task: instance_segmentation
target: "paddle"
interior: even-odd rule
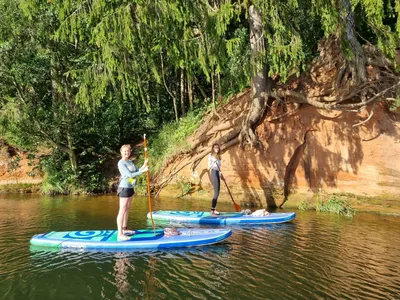
[[[235,209],[236,212],[240,212],[241,210],[240,206],[234,201],[233,197],[229,188],[226,182],[225,178],[222,174],[221,170],[218,164],[218,163],[216,164],[220,173],[223,178],[223,180],[227,189],[231,199],[234,205]],[[213,162],[215,163],[218,161]]]
[[[150,218],[152,223],[152,227],[154,232],[155,237],[156,236],[156,232],[154,222],[152,215],[152,207],[150,191],[150,176],[149,171],[146,172],[147,186],[148,202],[149,206]],[[145,154],[146,166],[148,166],[149,165],[148,160],[148,154],[147,143],[146,134],[144,134],[144,148]]]

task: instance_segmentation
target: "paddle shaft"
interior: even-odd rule
[[[234,200],[230,190],[226,182],[225,178],[222,174],[221,170],[217,162],[217,160],[213,163],[216,163],[218,169],[223,178],[222,180],[223,180],[227,189],[231,199],[234,205],[236,212],[242,211],[241,210],[240,206],[234,201]]]
[[[155,236],[156,234],[155,226],[152,214],[152,206],[151,197],[150,192],[151,194],[150,187],[150,178],[149,169],[146,173],[147,185],[147,191],[149,208],[151,223],[152,221],[152,226],[154,233]],[[148,154],[147,143],[146,134],[144,134],[144,148],[145,154],[146,166],[148,166],[149,165],[148,160]]]

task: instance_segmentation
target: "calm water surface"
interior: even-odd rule
[[[117,198],[113,196],[89,197],[55,197],[23,195],[0,195],[0,299],[400,299],[400,218],[368,214],[358,214],[352,219],[334,215],[311,212],[298,212],[294,222],[280,225],[232,227],[233,235],[223,243],[206,247],[146,252],[90,253],[47,251],[30,248],[29,240],[33,234],[51,231],[101,229],[114,229],[117,210]],[[161,199],[153,202],[153,209],[190,210],[207,210],[209,205],[195,200]],[[131,228],[148,228],[152,225],[146,220],[147,199],[136,198],[130,213],[129,224]],[[219,204],[219,210],[232,212],[233,206],[228,204]]]

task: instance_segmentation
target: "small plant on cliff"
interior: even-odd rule
[[[192,184],[191,183],[188,179],[183,176],[182,176],[177,179],[177,183],[181,190],[181,195],[178,197],[182,197],[186,195],[190,192],[192,188]]]
[[[11,173],[16,169],[20,167],[20,164],[19,164],[22,159],[20,155],[18,155],[14,157],[11,161],[9,165],[9,174],[13,174]]]
[[[333,195],[327,202],[322,200],[317,202],[316,210],[322,212],[329,212],[338,214],[350,217],[354,217],[355,211],[346,201],[340,199],[335,195]]]
[[[390,111],[396,111],[400,106],[400,91],[396,98],[391,98],[390,105],[389,107]]]

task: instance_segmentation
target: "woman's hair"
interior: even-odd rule
[[[212,146],[211,151],[211,155],[212,155],[217,159],[221,159],[220,152],[221,151],[220,147],[218,143],[214,143]],[[217,146],[218,146],[218,147],[220,151],[218,153],[214,151],[214,147]]]
[[[127,149],[131,150],[131,146],[129,144],[126,144],[122,145],[120,149],[120,150],[121,155],[124,148],[129,148]]]

